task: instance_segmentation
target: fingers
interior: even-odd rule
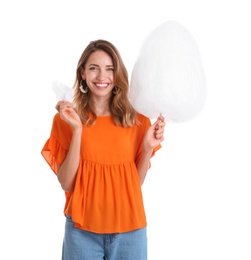
[[[155,124],[155,138],[162,141],[164,140],[164,131],[166,123],[165,124],[164,117],[161,115],[160,115],[157,120]]]
[[[58,101],[58,102],[55,107],[58,112],[60,112],[60,110],[64,108],[68,108],[72,106],[70,102],[62,100]]]
[[[161,130],[162,129],[163,131],[166,124],[164,120],[164,118],[165,117],[162,116],[158,117],[158,118],[154,125],[155,127],[156,132],[157,130]]]
[[[157,133],[156,131],[155,136],[155,138],[158,140],[163,141],[164,139],[164,133]]]
[[[55,107],[58,112],[60,111],[60,107],[62,103],[63,105],[63,102],[65,101],[62,100],[58,101]]]

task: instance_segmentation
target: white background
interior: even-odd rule
[[[102,38],[113,42],[119,49],[130,74],[141,45],[149,32],[161,23],[170,20],[175,20],[187,28],[196,40],[200,51],[207,80],[207,102],[202,112],[194,119],[185,123],[167,125],[163,148],[157,152],[143,188],[148,224],[149,260],[231,260],[251,260],[251,254],[251,176],[251,123],[251,104],[250,100],[251,76],[251,21],[249,1],[197,0],[114,1],[110,0],[83,1],[40,1],[0,1],[0,39],[1,137],[1,217],[0,236],[1,240],[0,259],[51,260],[60,259],[64,225],[63,207],[64,203],[64,195],[54,175],[40,154],[41,149],[49,136],[56,99],[51,89],[51,81],[58,80],[69,85],[73,84],[77,62],[85,46],[92,40]]]

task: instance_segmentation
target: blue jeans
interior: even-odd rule
[[[90,232],[75,228],[70,216],[66,216],[65,233],[63,245],[62,260],[130,260],[147,260],[147,243],[146,228],[144,228],[124,233],[108,234],[99,234]]]

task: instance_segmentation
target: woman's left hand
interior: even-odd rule
[[[161,114],[157,119],[155,123],[149,127],[149,128],[145,135],[143,144],[145,149],[153,149],[158,145],[164,140],[164,133],[166,122],[165,124],[164,118]]]

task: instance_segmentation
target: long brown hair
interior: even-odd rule
[[[118,89],[116,94],[112,93],[109,103],[109,107],[111,115],[116,125],[121,125],[125,127],[129,126],[133,126],[136,122],[136,111],[132,106],[129,101],[128,95],[129,91],[128,74],[124,64],[120,55],[116,47],[108,41],[99,39],[95,41],[91,41],[87,47],[86,47],[81,56],[78,63],[76,73],[76,77],[73,89],[74,89],[74,95],[73,100],[74,106],[81,119],[82,122],[87,125],[91,125],[95,123],[97,117],[94,111],[93,103],[90,97],[90,92],[82,93],[79,88],[82,80],[81,74],[81,70],[85,68],[86,63],[90,55],[94,52],[98,50],[102,50],[106,52],[111,58],[113,62],[114,70],[114,82]]]

